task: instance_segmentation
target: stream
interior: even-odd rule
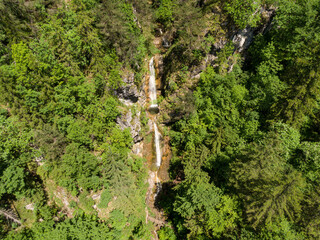
[[[154,64],[154,57],[152,57],[149,63],[149,70],[150,74],[149,81],[149,95],[151,104],[149,108],[151,110],[158,110],[157,97],[156,86],[156,82],[155,80],[156,78]]]
[[[152,57],[149,62],[149,84],[148,88],[149,102],[148,113],[150,130],[153,130],[153,142],[151,142],[150,147],[152,158],[152,162],[150,162],[149,178],[148,179],[149,186],[146,195],[146,203],[149,207],[154,216],[155,217],[150,216],[148,209],[146,207],[146,222],[150,221],[155,224],[155,228],[159,230],[161,226],[163,226],[166,224],[164,215],[162,211],[156,207],[157,198],[162,189],[162,185],[161,181],[165,180],[167,175],[160,171],[167,171],[167,158],[162,159],[162,155],[166,153],[167,149],[165,144],[162,150],[161,141],[166,141],[162,137],[157,124],[157,118],[159,111],[159,106],[157,100],[156,70],[155,69],[155,59],[156,58]],[[157,233],[155,230],[154,236],[156,240],[158,239]],[[165,166],[165,169],[162,168]],[[161,165],[166,164],[163,166]]]
[[[154,64],[154,57],[152,57],[149,63],[149,69],[150,73],[149,82],[149,95],[151,104],[149,108],[150,111],[154,112],[158,112],[157,95],[156,80]],[[156,116],[152,119],[154,131],[154,141],[156,153],[156,166],[158,170],[161,165],[161,160],[162,156],[161,153],[160,138],[161,136],[156,123]]]
[[[156,191],[154,195],[154,200],[155,202],[157,196],[159,193],[161,189],[161,183],[159,178],[157,172],[161,165],[162,158],[161,147],[160,140],[161,142],[161,135],[158,129],[158,127],[156,121],[157,120],[156,115],[150,119],[153,121],[154,139],[155,151],[156,160],[155,165],[157,169],[156,170],[154,176],[155,176],[154,181],[154,183],[156,187]],[[159,110],[159,109],[157,101],[157,93],[156,80],[156,76],[154,64],[154,57],[152,57],[149,63],[149,70],[150,74],[149,79],[149,91],[150,103],[149,112],[158,114]]]

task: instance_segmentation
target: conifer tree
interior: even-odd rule
[[[265,223],[269,223],[278,217],[286,217],[291,220],[297,219],[301,211],[301,201],[303,198],[303,190],[305,186],[305,180],[301,173],[297,171],[285,161],[285,150],[277,136],[271,133],[260,143],[253,143],[248,146],[231,166],[232,174],[230,181],[232,185],[243,201],[247,219],[254,228],[261,227]]]

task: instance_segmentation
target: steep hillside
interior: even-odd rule
[[[319,114],[320,70],[320,4],[319,0],[283,1],[265,0],[256,1],[182,0],[37,0],[25,1],[2,0],[0,6],[0,239],[229,239],[320,239],[320,164],[319,160],[320,146]]]

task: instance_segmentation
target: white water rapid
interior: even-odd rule
[[[157,197],[160,194],[162,185],[161,186],[161,181],[158,176],[159,169],[161,165],[162,160],[161,145],[160,143],[161,139],[161,135],[158,129],[157,123],[157,113],[159,113],[159,107],[157,101],[156,75],[155,71],[154,62],[154,57],[152,57],[149,63],[149,93],[150,103],[149,110],[150,124],[150,128],[154,127],[153,128],[154,132],[155,158],[155,164],[156,170],[152,162],[152,167],[149,172],[149,176],[148,183],[149,181],[149,186],[146,197],[146,204],[150,207],[157,217],[156,218],[148,217],[148,210],[146,210],[146,223],[149,220],[154,222],[155,219],[157,222],[161,221],[162,214],[156,209]],[[155,237],[157,234],[155,231]]]
[[[149,63],[150,78],[149,79],[149,92],[150,100],[151,104],[150,109],[158,109],[157,98],[156,83],[155,79],[156,80],[154,64],[154,57],[152,57]],[[157,168],[159,168],[161,164],[161,160],[162,156],[161,157],[160,138],[160,134],[155,120],[153,120],[154,130],[155,138],[154,136],[155,141],[156,155],[156,164]]]
[[[157,99],[156,85],[155,76],[154,59],[153,57],[152,57],[149,63],[150,78],[149,79],[149,92],[150,100],[151,104],[150,109],[156,109],[158,108]]]
[[[157,168],[159,168],[161,164],[161,157],[162,159],[161,155],[160,142],[160,134],[157,127],[156,123],[154,121],[154,129],[155,139],[156,155],[156,164]]]

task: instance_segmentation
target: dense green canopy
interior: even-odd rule
[[[151,239],[156,228],[159,240],[192,239],[298,239],[320,239],[320,233],[320,24],[320,0],[226,0],[29,0],[1,0],[0,8],[0,239]],[[154,170],[151,165],[153,136],[148,124],[146,99],[126,105],[119,98],[119,92],[148,90],[148,59],[157,54],[156,71],[161,83],[158,99],[160,111],[156,118],[162,137],[164,159],[170,158],[169,176],[155,200],[154,210],[148,204],[148,171]],[[128,116],[130,126],[140,122],[140,136],[146,149],[141,152],[149,161],[133,154],[133,131],[118,124],[122,116]],[[239,52],[233,40],[237,34],[253,35],[250,46]],[[160,216],[167,223],[157,229],[150,220]],[[20,218],[21,226],[14,222],[11,218]]]

